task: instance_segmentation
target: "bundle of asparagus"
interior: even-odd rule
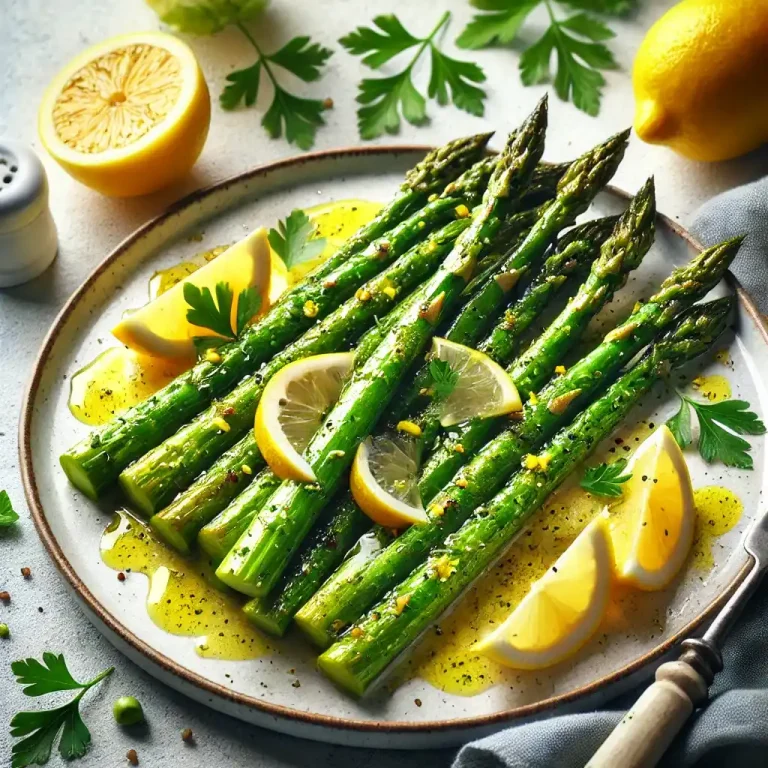
[[[653,240],[655,216],[654,187],[649,179],[623,214],[571,227],[613,175],[626,148],[628,132],[618,134],[568,165],[541,164],[548,109],[544,99],[497,156],[481,158],[489,133],[456,140],[431,153],[409,173],[399,193],[380,213],[235,341],[221,348],[221,362],[201,362],[144,402],[80,442],[60,458],[64,470],[76,486],[95,499],[116,482],[164,540],[187,555],[198,546],[218,564],[217,574],[224,582],[252,598],[243,609],[254,624],[281,636],[293,620],[323,652],[319,667],[346,690],[362,695],[395,659],[469,584],[491,565],[544,499],[627,414],[632,406],[665,372],[702,353],[723,330],[731,304],[727,299],[693,307],[723,276],[740,245],[738,238],[710,249],[673,272],[660,289],[567,371],[558,367],[588,326],[642,260]],[[265,465],[251,427],[266,382],[287,364],[304,357],[355,348],[355,370],[304,454],[318,482],[282,481]],[[352,500],[344,482],[356,447],[370,434],[391,435],[403,419],[411,423],[423,465],[417,483],[429,520],[399,534],[371,522]],[[503,366],[527,402],[517,418],[476,419],[446,432],[440,425],[440,404],[432,397],[430,368],[423,351],[434,334],[481,350]],[[567,304],[521,354],[535,324],[558,297]],[[535,469],[520,469],[525,455],[547,456]],[[621,370],[647,346],[644,356],[628,371]]]

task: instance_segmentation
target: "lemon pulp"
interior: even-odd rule
[[[64,144],[80,153],[93,154],[127,146],[139,140],[169,115],[181,94],[181,66],[176,56],[164,48],[138,43],[119,48],[91,61],[74,74],[55,100],[52,117],[57,134]]]

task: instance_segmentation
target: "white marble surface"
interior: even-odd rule
[[[122,657],[90,626],[42,549],[24,503],[18,468],[16,432],[23,393],[39,344],[54,315],[85,276],[124,236],[181,194],[255,165],[295,153],[287,143],[269,140],[259,124],[263,102],[257,108],[224,113],[214,104],[211,132],[203,154],[192,175],[175,189],[142,199],[123,201],[105,199],[76,183],[44,156],[50,180],[52,212],[59,228],[60,254],[53,266],[40,278],[20,288],[0,290],[0,404],[0,488],[7,489],[23,520],[10,532],[0,533],[0,589],[12,593],[11,606],[0,605],[0,621],[10,624],[12,637],[0,645],[0,766],[11,764],[7,725],[12,713],[30,704],[12,681],[8,661],[24,656],[40,656],[45,649],[64,651],[76,676],[85,678],[109,664],[118,668],[111,679],[84,702],[84,714],[93,734],[93,749],[77,766],[124,766],[127,748],[136,747],[143,766],[324,766],[353,763],[361,768],[389,764],[394,758],[405,767],[429,759],[430,764],[448,764],[451,753],[394,755],[313,744],[248,727],[192,703],[149,677]],[[59,67],[86,46],[111,35],[160,26],[149,8],[137,0],[0,0],[0,136],[23,140],[40,150],[35,128],[36,112],[44,87]],[[258,39],[275,47],[297,34],[306,34],[336,50],[323,80],[309,87],[314,94],[333,97],[336,108],[326,114],[329,125],[318,133],[317,148],[359,144],[354,119],[356,85],[365,69],[335,43],[336,38],[381,12],[394,11],[416,32],[427,32],[444,9],[455,11],[446,48],[472,13],[465,0],[401,2],[390,0],[273,0],[270,12],[255,28]],[[699,204],[720,191],[768,172],[768,152],[761,151],[729,163],[710,165],[690,163],[667,151],[633,140],[615,183],[634,190],[650,172],[656,175],[660,210],[686,223]],[[609,74],[602,112],[596,120],[555,99],[551,100],[547,158],[567,159],[632,121],[632,96],[629,72],[633,55],[644,31],[672,0],[644,0],[637,18],[615,25],[620,37],[612,43],[623,69]],[[429,107],[432,125],[418,129],[405,124],[401,135],[380,141],[434,143],[465,133],[494,127],[503,133],[527,113],[544,88],[522,88],[517,73],[517,53],[508,49],[474,54],[489,76],[487,114],[482,120],[450,108]],[[237,33],[228,31],[214,37],[191,40],[215,97],[227,72],[252,60],[251,50]],[[122,731],[111,718],[111,701],[124,692],[136,695],[144,705],[149,725],[140,731]],[[196,746],[185,746],[178,735],[185,726],[195,730]],[[26,582],[19,573],[23,565],[32,568],[32,578]]]

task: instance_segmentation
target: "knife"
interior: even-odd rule
[[[643,693],[584,768],[654,768],[694,710],[705,703],[714,675],[722,669],[721,647],[725,638],[750,598],[755,592],[768,569],[768,510],[750,526],[743,544],[749,558],[750,571],[723,607],[702,637],[686,639],[681,645],[683,650],[678,660],[662,664],[655,674],[655,682]]]

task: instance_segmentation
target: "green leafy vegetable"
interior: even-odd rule
[[[277,229],[271,228],[268,234],[268,239],[271,247],[281,258],[288,268],[316,258],[322,253],[326,242],[325,238],[315,238],[316,228],[304,211],[295,208],[284,221],[278,221]]]
[[[205,351],[237,338],[261,307],[261,297],[253,286],[244,289],[238,294],[235,318],[235,325],[233,329],[231,320],[233,300],[233,292],[228,283],[220,282],[215,286],[215,298],[208,287],[201,288],[187,281],[182,289],[185,300],[190,307],[186,316],[187,320],[194,325],[209,329],[219,336],[197,336],[192,338],[199,355]]]
[[[182,33],[197,35],[210,35],[218,32],[230,25],[249,21],[255,18],[266,8],[269,0],[146,0],[147,4],[155,11],[162,21]]]
[[[726,400],[715,403],[702,403],[678,392],[681,402],[681,408],[667,423],[680,447],[684,448],[692,443],[691,410],[695,411],[699,425],[698,451],[706,462],[722,461],[725,465],[742,469],[753,469],[753,460],[749,452],[750,443],[738,435],[758,435],[766,433],[765,426],[755,413],[749,410],[749,403],[739,400]]]
[[[12,768],[25,768],[31,765],[44,765],[49,759],[57,737],[60,732],[59,753],[66,760],[84,756],[91,742],[90,733],[79,713],[79,703],[87,691],[114,672],[112,667],[102,672],[89,682],[80,683],[75,680],[69,671],[62,655],[45,652],[42,663],[32,658],[11,663],[11,669],[17,677],[17,682],[23,686],[25,695],[34,697],[60,691],[79,690],[78,694],[67,704],[50,710],[17,713],[11,720],[11,737],[22,739],[12,747]]]
[[[378,69],[397,55],[414,48],[418,48],[405,69],[394,75],[375,79],[367,78],[360,83],[357,101],[362,105],[358,110],[358,127],[362,139],[372,139],[387,133],[395,133],[399,130],[401,117],[413,125],[422,125],[428,122],[425,97],[418,90],[412,79],[415,65],[426,50],[430,52],[430,75],[426,94],[443,106],[452,101],[457,107],[472,114],[480,116],[484,113],[485,90],[474,84],[485,81],[485,75],[480,67],[473,63],[460,61],[443,53],[435,43],[435,38],[451,17],[447,11],[427,37],[419,38],[410,33],[394,15],[380,15],[373,22],[377,28],[359,27],[338,41],[352,54],[363,57],[363,63],[373,69]]]
[[[599,112],[602,90],[605,80],[600,70],[613,69],[617,66],[612,54],[603,42],[614,37],[614,33],[599,19],[582,11],[563,19],[555,15],[552,0],[471,0],[472,4],[485,13],[477,14],[456,40],[459,46],[470,49],[484,48],[494,44],[506,45],[514,41],[532,11],[541,5],[547,10],[549,25],[541,37],[521,54],[519,65],[522,82],[529,85],[552,81],[559,97],[565,101],[572,100],[576,107],[593,116]],[[579,10],[588,10],[613,15],[622,15],[635,6],[635,0],[559,0],[560,4]],[[554,78],[550,70],[554,52],[556,63]]]
[[[202,35],[214,34],[229,25],[235,25],[255,49],[259,57],[253,65],[230,73],[226,78],[229,84],[224,88],[219,98],[222,108],[230,111],[242,103],[248,108],[256,103],[262,81],[262,71],[273,86],[272,102],[262,120],[262,125],[272,138],[279,138],[284,134],[287,141],[307,150],[314,144],[317,128],[325,123],[321,113],[332,104],[329,100],[320,100],[300,97],[286,90],[278,81],[273,66],[286,70],[305,82],[313,82],[320,77],[322,68],[333,52],[303,36],[295,37],[274,53],[265,54],[244,23],[254,19],[266,6],[269,0],[146,0],[162,20],[181,32]]]
[[[621,485],[631,479],[631,473],[625,473],[628,461],[624,459],[619,459],[614,462],[587,468],[580,483],[582,488],[593,494],[608,497],[619,497],[622,493]]]
[[[20,518],[13,508],[9,495],[5,490],[0,490],[0,527],[8,527],[17,521]]]
[[[431,387],[433,394],[434,400],[444,400],[448,398],[455,388],[459,379],[459,373],[453,370],[448,362],[443,360],[433,359],[429,365],[429,371],[432,382]]]

